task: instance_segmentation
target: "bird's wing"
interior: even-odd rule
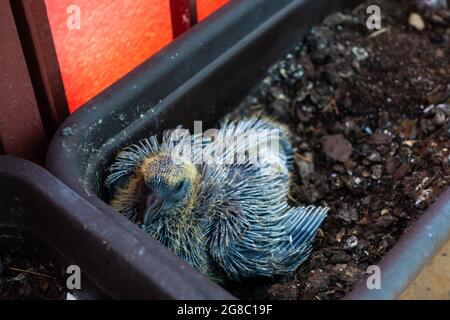
[[[211,256],[233,277],[280,274],[290,272],[297,268],[309,252],[310,242],[325,215],[326,209],[310,207],[290,208],[287,202],[287,197],[289,190],[289,159],[292,155],[292,148],[285,132],[269,121],[256,119],[234,123],[224,124],[218,142],[227,144],[225,152],[219,160],[225,161],[207,166],[208,172],[203,175],[203,184],[204,192],[199,193],[205,197],[199,201],[205,205],[200,210],[209,212],[211,221],[208,232]],[[215,142],[204,146],[208,154],[218,150],[223,151]],[[275,150],[260,142],[277,140],[280,150]],[[256,158],[249,157],[249,151],[255,149],[259,150]],[[244,155],[243,159],[238,157]]]
[[[233,198],[228,199],[221,205],[212,222],[209,239],[210,253],[222,268],[233,278],[257,276],[271,276],[279,274],[286,274],[295,271],[310,253],[311,243],[320,225],[326,216],[327,209],[313,206],[305,207],[289,208],[286,202],[276,205],[267,205],[267,203],[258,203],[258,194],[247,197],[239,197],[239,201]]]
[[[210,175],[216,179],[204,179],[204,188],[209,187],[209,191],[200,193],[211,198],[199,199],[205,206],[199,210],[210,212],[210,220],[208,234],[210,253],[217,263],[233,278],[257,276],[270,276],[289,273],[297,269],[310,252],[311,242],[315,235],[318,228],[325,217],[328,208],[304,207],[290,208],[286,200],[289,187],[289,181],[288,176],[262,173],[261,168],[256,164],[248,163],[244,165],[232,165],[228,167],[209,167]]]

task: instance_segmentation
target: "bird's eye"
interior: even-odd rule
[[[182,190],[184,186],[184,181],[182,181],[178,183],[175,187],[175,191],[178,192]]]

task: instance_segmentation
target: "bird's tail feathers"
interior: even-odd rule
[[[302,207],[290,208],[286,214],[284,220],[285,228],[288,239],[280,249],[278,252],[278,263],[284,266],[286,270],[296,270],[301,263],[308,257],[312,249],[311,245],[320,226],[326,217],[327,213],[329,209],[322,207],[310,206],[306,207]]]
[[[304,243],[308,242],[312,242],[316,234],[318,229],[326,217],[328,212],[329,208],[311,206],[305,207],[300,207],[289,209],[289,213],[286,217],[285,223],[287,227],[288,233],[291,237],[291,242],[294,248],[300,246]]]
[[[276,253],[276,262],[274,265],[274,273],[279,274],[285,274],[297,270],[300,265],[307,259],[310,254],[312,249],[311,245],[321,224],[326,217],[328,210],[328,208],[310,206],[304,207],[291,208],[287,211],[285,219],[287,238]]]

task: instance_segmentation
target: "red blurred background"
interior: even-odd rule
[[[207,17],[212,13],[228,2],[230,0],[197,0],[198,17],[199,21],[203,20]]]
[[[170,0],[45,0],[50,23],[70,111],[72,112],[154,54],[173,40],[170,5]],[[199,21],[203,20],[213,12],[230,0],[197,0],[197,13]],[[80,29],[68,29],[67,20],[71,14],[66,11],[71,4],[80,7]]]

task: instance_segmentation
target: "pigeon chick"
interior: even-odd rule
[[[288,202],[290,171],[293,167],[293,152],[290,133],[286,127],[269,119],[257,117],[233,121],[225,121],[212,139],[206,139],[201,135],[184,135],[175,130],[165,132],[160,143],[155,135],[121,151],[110,168],[106,184],[115,191],[111,204],[120,214],[141,225],[146,231],[176,254],[204,273],[217,280],[226,278],[237,279],[256,276],[284,275],[295,271],[308,256],[317,230],[326,216],[328,208],[309,206],[291,207]],[[193,145],[198,148],[188,156],[182,152]]]

